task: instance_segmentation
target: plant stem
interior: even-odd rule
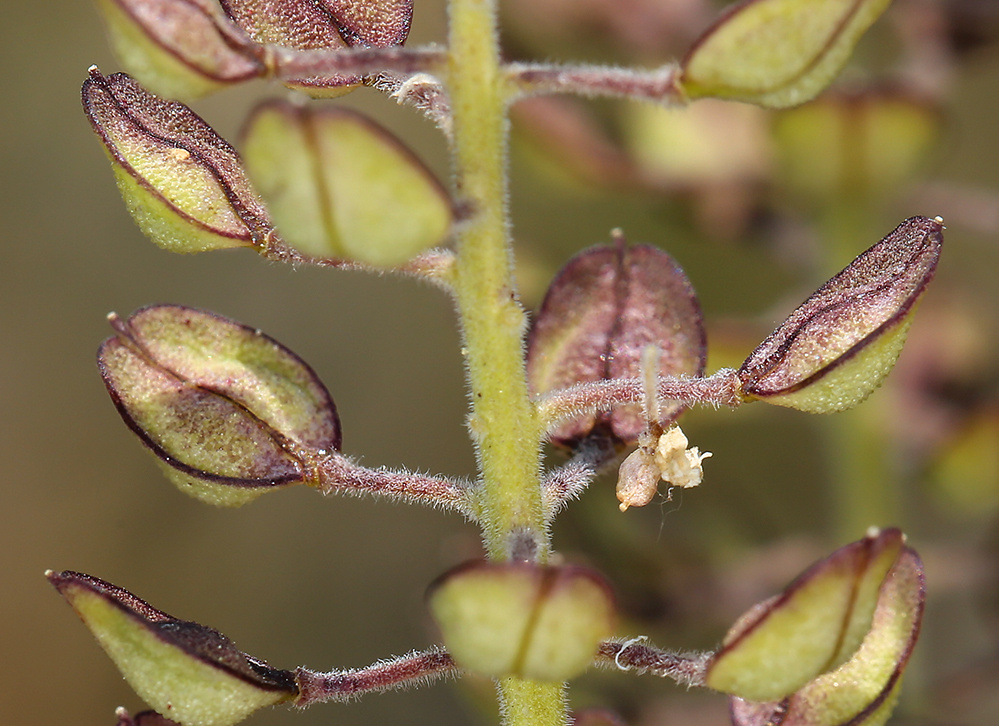
[[[507,110],[499,58],[495,0],[451,0],[449,7],[449,65],[448,82],[453,114],[453,151],[458,199],[470,208],[470,219],[460,228],[454,279],[472,400],[471,430],[475,441],[482,479],[482,518],[487,550],[492,560],[507,560],[511,533],[526,532],[536,536],[539,560],[546,559],[548,546],[541,499],[539,435],[535,412],[527,391],[522,341],[526,317],[517,299],[507,230],[505,161],[507,140]]]
[[[527,319],[516,295],[506,213],[506,158],[508,130],[506,89],[500,63],[496,0],[449,0],[449,58],[447,80],[453,120],[453,159],[457,197],[469,209],[469,219],[459,230],[454,286],[462,333],[472,404],[470,427],[475,443],[482,483],[480,509],[486,546],[490,560],[508,560],[514,535],[525,534],[535,540],[537,560],[546,561],[549,547],[540,480],[540,433],[534,408],[527,391],[522,336]],[[510,677],[499,682],[501,709],[505,726],[563,726],[567,722],[564,685],[527,681]]]

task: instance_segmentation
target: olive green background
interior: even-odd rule
[[[103,316],[160,301],[208,308],[264,330],[308,360],[330,387],[344,423],[344,450],[369,465],[403,466],[454,475],[473,475],[474,462],[464,429],[463,377],[452,305],[440,291],[414,281],[273,265],[245,251],[182,257],[163,252],[141,237],[121,203],[107,163],[79,107],[79,87],[91,63],[106,73],[118,70],[92,5],[76,2],[4,2],[0,11],[3,105],[0,111],[0,473],[0,724],[111,726],[114,706],[143,707],[77,619],[41,576],[45,568],[79,570],[112,581],[174,615],[217,627],[245,650],[279,667],[352,668],[436,641],[422,598],[426,585],[446,568],[479,553],[478,532],[455,514],[296,490],[273,494],[239,510],[216,510],[184,497],[166,482],[112,408],[93,364],[94,350],[109,331]],[[643,561],[676,561],[670,542],[714,537],[722,551],[744,542],[786,542],[803,567],[816,553],[792,543],[826,525],[824,481],[811,425],[802,413],[770,411],[702,413],[691,419],[697,446],[714,451],[703,490],[611,524],[627,540],[639,528],[641,553],[610,564],[586,552],[592,541],[576,532],[589,518],[607,519],[617,511],[608,482],[588,493],[555,544],[627,579]],[[661,239],[661,212],[645,200],[557,192],[546,201],[547,182],[515,153],[512,212],[535,277],[544,280],[575,249],[602,241],[612,226],[623,225],[635,238],[664,245],[686,266],[710,316],[764,313],[790,285],[790,277],[751,250],[707,244],[693,238]],[[934,175],[999,191],[999,53],[980,54],[962,70]],[[358,704],[319,706],[302,715],[279,709],[252,717],[253,724],[473,724],[490,722],[487,683],[367,697]],[[929,607],[938,617],[921,646],[924,659],[956,671],[999,653],[999,638],[980,602],[951,593]],[[949,285],[986,294],[999,286],[999,239],[958,229],[949,235],[941,276]],[[443,142],[428,123],[366,88],[345,102],[375,113],[446,177]],[[724,698],[686,695],[666,682],[644,683],[641,698],[664,705],[643,710],[641,723],[722,723]],[[254,97],[284,90],[258,83],[205,100],[196,107],[225,137],[233,139]],[[979,686],[958,718],[905,723],[983,726],[999,720],[999,703]],[[418,2],[412,42],[444,38],[441,4]],[[667,644],[708,649],[725,631],[713,624]],[[923,662],[912,675],[916,713],[922,689],[942,672]],[[623,675],[610,673],[610,693],[627,694]],[[951,565],[938,558],[929,569],[930,584]],[[985,541],[995,524],[977,522],[972,536]],[[982,548],[983,567],[996,574],[994,557]],[[695,705],[687,721],[673,696]],[[733,618],[757,593],[732,602]],[[588,693],[601,693],[597,678],[587,675]],[[907,214],[947,214],[946,210],[910,209]],[[526,291],[534,302],[543,288]]]

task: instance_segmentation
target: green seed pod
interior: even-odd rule
[[[748,357],[737,373],[746,397],[814,413],[826,413],[849,409],[866,399],[882,382],[896,362],[911,323],[915,307],[935,271],[943,241],[943,220],[914,217],[907,220],[820,288],[800,306]]]
[[[869,534],[862,540],[843,547],[805,572],[780,595],[757,605],[742,616],[725,637],[722,648],[714,655],[707,668],[705,682],[710,687],[750,701],[770,701],[788,696],[821,674],[836,668],[853,656],[870,629],[881,586],[903,548],[903,534],[895,528]]]
[[[312,109],[281,102],[269,102],[259,106],[248,122],[243,145],[248,171],[272,213],[286,243],[307,257],[343,259],[379,267],[393,267],[403,264],[422,251],[446,243],[453,220],[449,196],[429,170],[390,133],[358,113],[341,109]]]
[[[783,701],[767,703],[752,703],[736,697],[730,699],[733,726],[767,726],[778,723],[782,726],[882,726],[889,718],[897,700],[903,672],[919,636],[925,598],[923,570],[919,556],[910,548],[904,548],[881,585],[870,628],[858,650],[845,663],[812,681]]]
[[[528,563],[500,564],[473,562],[458,567],[442,576],[431,586],[428,597],[431,610],[441,630],[446,647],[460,667],[487,677],[516,676],[533,680],[561,682],[580,674],[591,662],[601,641],[612,634],[615,606],[610,590],[602,578],[591,571],[576,567],[544,567]]]
[[[98,0],[116,54],[124,67],[157,94],[186,101],[193,100],[229,85],[265,75],[266,70],[257,45],[226,17],[219,6],[208,0]]]
[[[81,93],[85,110],[111,161],[120,191],[139,228],[157,244],[170,251],[188,253],[235,247],[266,247],[273,234],[273,226],[244,173],[237,152],[186,106],[153,96],[125,74],[102,75],[93,67]]]
[[[584,382],[641,377],[641,356],[647,346],[656,345],[659,351],[659,373],[664,376],[701,375],[705,367],[706,341],[701,311],[693,289],[681,268],[666,252],[648,245],[628,246],[621,237],[616,246],[602,245],[583,251],[568,262],[551,283],[528,336],[527,366],[529,383],[534,394],[542,394]],[[556,442],[570,447],[599,425],[606,428],[621,442],[631,445],[648,426],[639,405],[633,404],[606,414],[584,416],[561,427],[551,438]],[[678,403],[663,403],[659,412],[663,427],[675,420],[685,408]]]
[[[53,586],[62,594],[88,627],[132,688],[158,712],[169,716],[169,721],[152,718],[138,719],[138,723],[153,726],[175,722],[183,726],[228,726],[237,723],[260,708],[294,699],[299,692],[292,672],[272,668],[265,662],[243,653],[226,637],[214,629],[192,622],[179,620],[153,607],[125,590],[91,576],[70,571],[58,573],[48,571],[46,575]]]
[[[782,108],[801,104],[815,97],[831,82],[846,62],[863,33],[875,22],[890,4],[890,0],[745,0],[730,7],[694,45],[684,61],[681,82],[689,98],[715,97],[752,103],[771,108]]]
[[[117,334],[103,343],[98,356],[100,370],[110,394],[123,419],[156,456],[170,479],[183,491],[206,502],[222,506],[239,506],[274,488],[315,480],[312,464],[313,458],[340,450],[340,426],[333,401],[313,371],[293,353],[262,333],[220,316],[186,307],[163,305],[140,309],[125,322],[112,315],[111,322]]]

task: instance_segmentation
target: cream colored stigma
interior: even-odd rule
[[[688,439],[678,426],[672,426],[654,442],[644,443],[625,459],[620,468],[616,492],[622,513],[632,506],[643,506],[649,503],[656,494],[660,480],[668,483],[667,500],[673,487],[690,488],[698,486],[703,478],[702,461],[711,456],[711,452],[701,453],[697,447],[688,447]]]

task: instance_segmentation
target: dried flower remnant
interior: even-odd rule
[[[47,578],[75,610],[122,673],[129,685],[158,712],[185,726],[231,726],[260,708],[294,699],[298,693],[293,672],[271,668],[267,663],[239,651],[230,640],[214,629],[192,622],[179,620],[157,609],[126,591],[100,579],[70,571],[58,573],[48,571]],[[158,724],[155,718],[142,718],[139,723]]]
[[[826,413],[849,409],[862,401],[882,383],[896,361],[908,331],[916,305],[933,276],[943,242],[941,218],[914,217],[907,220],[825,284],[793,312],[745,361],[738,372],[744,396],[815,413]]]
[[[408,261],[421,252],[447,241],[453,218],[449,196],[431,172],[394,136],[362,115],[343,109],[309,109],[282,102],[268,102],[258,107],[246,126],[243,145],[248,170],[288,244],[304,255],[319,258],[339,258],[379,267],[395,267]]]
[[[124,67],[155,92],[166,97],[189,101],[235,83],[264,76],[267,70],[261,56],[261,49],[222,13],[221,8],[210,0],[98,0],[116,54]]]
[[[783,108],[804,103],[825,89],[846,62],[859,39],[887,8],[891,0],[745,0],[731,6],[694,45],[683,63],[682,86],[690,98],[715,97],[752,103],[771,108]]]
[[[127,75],[118,73],[105,77],[94,67],[82,90],[84,108],[111,161],[118,185],[130,212],[143,232],[158,245],[170,251],[185,253],[235,247],[255,247],[265,252],[273,237],[273,225],[243,172],[241,160],[235,150],[190,109],[178,102],[166,101],[149,93]]]
[[[620,467],[616,493],[620,503],[619,507],[622,512],[633,506],[646,506],[657,492],[659,480],[666,482],[669,487],[690,488],[698,486],[703,478],[702,461],[712,456],[711,452],[701,453],[696,446],[688,449],[688,440],[679,426],[672,426],[653,441],[642,445],[626,458]]]
[[[660,350],[658,373],[663,376],[699,376],[704,372],[706,343],[701,310],[689,281],[670,255],[650,245],[628,245],[620,234],[615,245],[596,246],[580,253],[565,265],[551,284],[528,336],[528,379],[534,394],[544,394],[580,383],[641,376],[641,353],[650,343]],[[554,442],[570,446],[599,426],[607,428],[620,442],[633,443],[648,425],[639,405],[621,406],[611,413],[585,416],[560,427],[552,436]],[[662,405],[659,420],[664,427],[676,419],[684,408],[679,403]]]
[[[430,608],[442,632],[445,644],[459,666],[481,675],[492,677],[516,676],[533,680],[561,682],[578,675],[591,663],[600,642],[611,634],[615,617],[615,603],[609,587],[602,577],[589,570],[570,566],[542,566],[531,563],[502,563],[471,562],[458,567],[441,576],[428,590]]]
[[[340,449],[341,438],[339,421],[331,396],[308,365],[274,340],[253,329],[213,314],[184,307],[163,305],[141,309],[126,320],[110,318],[117,334],[103,343],[98,356],[102,375],[113,400],[124,420],[157,457],[168,477],[183,491],[212,504],[236,507],[278,487],[316,480],[315,458]]]

